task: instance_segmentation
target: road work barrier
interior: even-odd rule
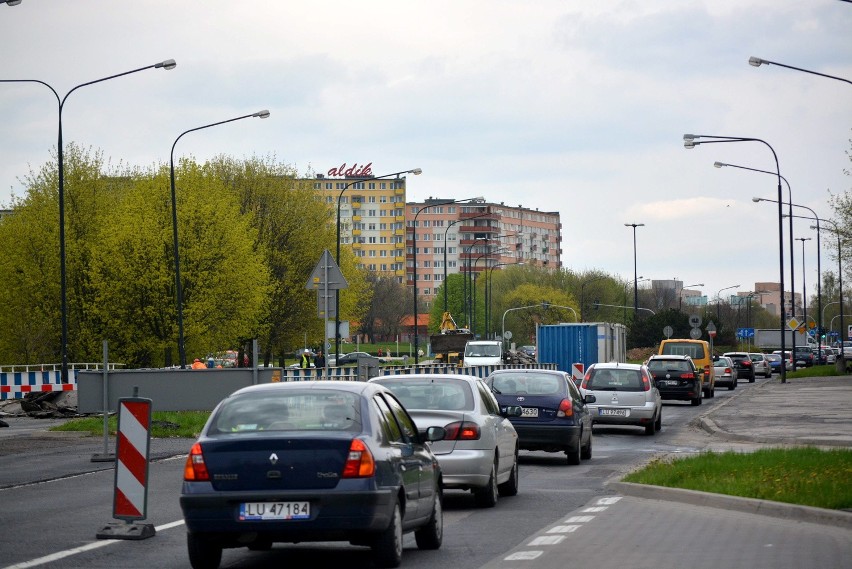
[[[77,389],[76,376],[69,373],[69,382],[64,384],[61,381],[61,371],[27,371],[25,372],[0,372],[0,400],[15,399],[23,399],[27,394],[51,392],[72,391]]]

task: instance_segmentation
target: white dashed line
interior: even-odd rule
[[[582,526],[580,525],[559,525],[561,526],[556,526],[548,530],[547,533],[572,533]]]
[[[537,558],[543,554],[543,551],[519,551],[508,556],[503,559],[507,561],[522,560],[532,560]]]

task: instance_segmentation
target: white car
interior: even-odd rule
[[[753,367],[755,375],[761,374],[766,378],[770,378],[772,374],[772,370],[770,362],[766,359],[764,354],[760,353],[750,353],[751,358],[753,363]]]
[[[512,496],[518,493],[518,435],[508,416],[521,416],[521,406],[512,406],[501,409],[494,396],[483,380],[474,376],[458,374],[401,374],[378,377],[368,380],[390,389],[404,406],[415,422],[419,431],[423,432],[431,426],[443,427],[447,433],[444,440],[432,442],[431,448],[441,467],[444,488],[471,490],[479,507],[493,507],[500,496]]]

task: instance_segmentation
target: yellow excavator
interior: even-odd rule
[[[442,317],[439,334],[430,335],[431,349],[435,355],[434,362],[439,363],[455,364],[460,363],[460,356],[464,351],[466,343],[470,340],[474,339],[470,330],[466,328],[461,328],[457,325],[450,312],[443,312]]]

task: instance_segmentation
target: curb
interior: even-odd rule
[[[696,491],[624,482],[611,482],[607,486],[624,495],[646,499],[672,501],[691,505],[716,508],[786,519],[840,527],[852,530],[852,512],[819,508],[807,506]]]

